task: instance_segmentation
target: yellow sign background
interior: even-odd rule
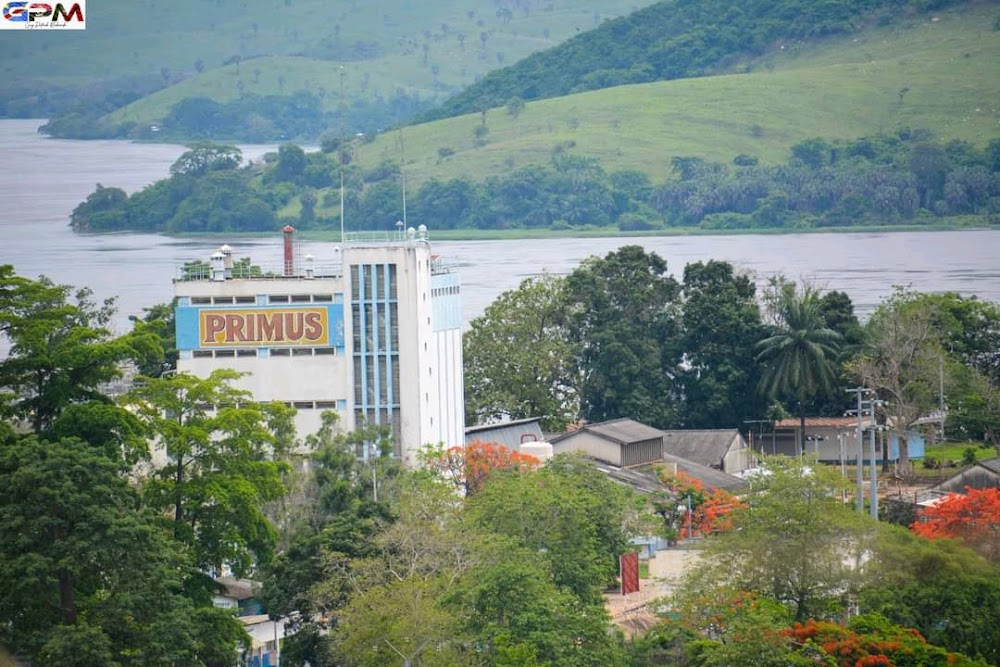
[[[329,342],[329,313],[326,307],[302,307],[294,308],[212,309],[200,309],[199,314],[199,342],[201,347],[253,347],[276,346],[326,346]]]

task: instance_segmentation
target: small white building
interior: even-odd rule
[[[296,425],[300,438],[319,429],[323,410],[336,410],[346,431],[364,425],[390,425],[399,458],[415,466],[417,452],[427,444],[459,444],[464,442],[464,408],[460,288],[459,278],[431,250],[424,227],[377,241],[358,241],[335,247],[328,257],[302,257],[293,239],[294,229],[286,226],[284,256],[280,268],[249,267],[233,262],[232,249],[225,245],[212,255],[209,270],[183,270],[175,281],[178,370],[204,377],[220,367],[247,373],[235,385],[250,392],[257,401],[280,401],[297,409]]]

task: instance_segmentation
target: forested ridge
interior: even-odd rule
[[[731,0],[667,0],[605,23],[558,46],[534,54],[513,65],[491,72],[478,82],[423,116],[423,120],[434,120],[500,106],[512,98],[531,100],[562,96],[583,91],[653,81],[703,76],[728,70],[786,40],[814,39],[856,31],[865,23],[880,22],[889,23],[908,14],[938,10],[955,3],[951,0],[829,0],[819,3],[808,0],[750,0],[742,3]]]
[[[696,157],[674,157],[672,177],[657,184],[635,169],[606,172],[597,161],[555,150],[548,164],[521,168],[480,182],[467,178],[428,181],[409,194],[409,216],[440,229],[527,229],[649,231],[692,228],[711,230],[754,229],[804,229],[893,224],[925,224],[958,215],[982,225],[995,224],[1000,210],[1000,140],[993,140],[984,150],[962,141],[936,142],[929,132],[908,130],[835,144],[818,138],[796,143],[784,165],[763,166],[751,155],[736,155],[730,164],[711,163]],[[291,223],[302,229],[339,229],[340,213],[339,178],[343,169],[345,188],[344,218],[350,230],[388,230],[403,217],[403,192],[399,165],[388,161],[368,171],[350,163],[350,146],[336,142],[323,151],[307,153],[295,145],[286,145],[260,165],[242,166],[237,148],[205,143],[192,146],[171,169],[171,176],[130,195],[117,188],[101,186],[73,211],[70,224],[78,231],[227,232],[266,232]]]

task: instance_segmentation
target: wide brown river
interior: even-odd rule
[[[545,272],[565,274],[587,256],[604,254],[625,244],[636,243],[665,257],[672,272],[679,276],[687,262],[712,259],[726,260],[764,280],[775,274],[806,280],[822,288],[847,291],[861,314],[868,312],[898,284],[922,291],[952,291],[1000,302],[1000,230],[986,231],[672,237],[434,242],[434,221],[408,220],[409,225],[427,224],[433,245],[461,274],[465,319],[476,317],[502,291],[516,287],[523,278]],[[5,195],[0,213],[0,263],[12,263],[19,274],[32,277],[44,274],[61,283],[91,287],[99,298],[118,297],[117,329],[125,328],[128,316],[172,297],[171,280],[184,260],[206,259],[222,241],[181,240],[150,234],[76,235],[68,228],[68,213],[100,183],[133,191],[167,175],[169,167],[184,150],[183,146],[138,144],[126,142],[51,140],[35,133],[40,121],[0,120],[0,161]],[[266,267],[280,264],[280,238],[229,241],[238,256],[249,256]],[[318,263],[331,255],[334,243],[305,243],[301,250],[315,255]],[[245,158],[257,158],[275,146],[243,146]]]

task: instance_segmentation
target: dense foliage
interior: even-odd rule
[[[105,326],[113,314],[113,303],[92,304],[88,291],[17,276],[9,265],[0,267],[0,341],[8,351],[0,364],[0,601],[0,643],[37,665],[164,665],[180,663],[213,667],[233,664],[248,636],[231,612],[212,607],[213,585],[205,570],[231,565],[242,571],[266,561],[275,530],[262,512],[262,502],[282,496],[280,443],[291,436],[285,407],[231,406],[206,419],[207,405],[233,396],[221,376],[199,381],[180,373],[144,382],[141,392],[146,410],[129,411],[107,395],[129,363],[163,370],[162,310],[153,309],[129,334],[115,338]],[[157,469],[150,442],[156,440],[166,444],[167,470]],[[174,522],[166,518],[164,507],[177,508]]]
[[[607,173],[597,161],[556,150],[548,164],[523,167],[479,184],[467,178],[427,181],[407,201],[410,219],[432,222],[437,229],[579,229],[616,227],[623,232],[692,227],[711,230],[832,228],[876,224],[921,224],[942,216],[979,216],[988,223],[1000,215],[1000,139],[981,149],[964,142],[935,143],[926,132],[902,131],[838,144],[814,139],[795,144],[785,165],[761,166],[741,155],[729,166],[686,157],[673,158],[674,175],[659,185],[640,172],[624,170]],[[204,143],[192,145],[193,153],[225,155],[226,160],[212,158],[207,169],[196,172],[182,169],[130,196],[120,189],[101,186],[73,211],[70,224],[79,231],[267,231],[291,222],[303,228],[338,229],[340,222],[339,183],[342,172],[346,189],[344,216],[347,229],[390,229],[403,217],[400,167],[389,161],[365,172],[351,164],[351,144],[333,140],[324,152],[306,153],[293,145],[284,145],[269,165],[240,167],[229,158],[235,149]]]
[[[668,607],[678,626],[692,634],[651,635],[650,640],[685,645],[689,662],[673,662],[708,667],[815,665],[970,665],[997,664],[995,620],[1000,609],[1000,595],[995,566],[972,551],[948,540],[931,541],[857,514],[840,501],[841,477],[833,470],[804,461],[781,457],[763,462],[765,472],[754,477],[752,490],[742,498],[745,503],[728,516],[735,530],[716,532],[707,539],[700,562],[688,571]]]
[[[788,330],[779,312],[776,319],[765,320],[753,280],[724,262],[695,263],[685,267],[683,283],[675,281],[662,258],[631,244],[600,258],[592,256],[567,276],[527,280],[516,290],[503,294],[480,318],[474,319],[464,340],[466,412],[470,419],[487,421],[503,416],[541,418],[545,424],[563,425],[580,418],[593,421],[627,417],[662,428],[742,428],[745,420],[762,418],[769,400],[781,400],[798,412],[841,414],[845,379],[834,377],[839,358],[824,359],[826,382],[800,391],[799,375],[790,375],[772,388],[764,379],[785,368],[759,350],[765,340],[779,341]],[[811,324],[826,336],[840,337],[826,327],[859,328],[850,300],[840,293],[811,293]],[[839,307],[823,309],[828,297],[835,297]],[[809,377],[809,357],[797,365]]]
[[[345,439],[336,437],[322,445],[302,518],[290,532],[295,538],[279,558],[266,581],[264,595],[277,613],[298,609],[306,620],[282,657],[292,665],[314,664],[384,665],[399,658],[427,665],[625,665],[625,650],[620,635],[612,630],[599,591],[616,577],[616,559],[635,532],[640,506],[631,495],[583,460],[558,456],[539,468],[495,468],[475,493],[464,498],[456,494],[449,471],[402,473],[381,481],[377,500],[365,492],[370,473]],[[324,499],[347,501],[329,505]]]
[[[804,665],[1000,665],[1000,586],[995,565],[954,540],[931,540],[855,513],[841,502],[842,480],[837,471],[788,457],[768,460],[741,499],[707,489],[683,475],[667,478],[669,493],[646,502],[580,457],[558,455],[543,464],[484,442],[466,449],[427,449],[428,470],[404,471],[385,428],[344,433],[332,412],[305,442],[310,465],[293,468],[284,458],[293,442],[287,407],[254,403],[230,385],[237,375],[222,370],[204,379],[173,372],[142,378],[122,402],[102,393],[127,359],[161,372],[170,348],[167,307],[152,307],[129,335],[115,339],[104,327],[113,304],[98,307],[66,286],[21,277],[0,266],[0,337],[10,350],[0,369],[0,645],[39,666],[233,665],[247,636],[230,611],[212,608],[208,573],[224,568],[261,577],[267,613],[289,618],[281,659],[288,665],[382,665],[401,660],[430,665],[506,665],[746,667]],[[591,258],[568,277],[525,282],[528,298],[512,295],[489,318],[542,318],[571,347],[547,349],[579,355],[582,405],[605,417],[624,409],[667,419],[728,420],[748,409],[742,396],[760,373],[736,373],[732,367],[753,360],[758,341],[780,332],[782,299],[801,293],[779,279],[757,304],[753,283],[723,262],[693,263],[680,283],[668,276],[663,259],[630,245],[603,258]],[[618,576],[617,556],[633,550],[634,537],[688,530],[705,535],[703,557],[675,598],[662,602],[671,619],[628,642],[611,622],[602,594]],[[883,304],[884,311],[912,314],[902,325],[927,324],[937,351],[954,342],[940,368],[968,364],[978,382],[991,383],[995,369],[992,341],[1000,322],[995,306],[952,294],[918,295],[903,292]],[[956,535],[995,555],[996,494],[969,494],[970,504],[944,502],[925,518],[934,538]],[[818,297],[818,317],[859,352],[871,354],[888,318],[885,312],[863,333],[844,294]],[[202,147],[175,164],[177,175],[232,171],[236,153]],[[706,391],[727,394],[707,408],[699,400],[665,409],[650,402],[650,392],[674,393],[681,400],[704,379]],[[529,349],[511,349],[509,378],[526,377],[518,364],[537,364]],[[286,148],[284,174],[294,176],[305,155]],[[483,338],[494,349],[479,361],[498,358],[503,337]],[[659,368],[651,384],[636,370]],[[845,624],[844,615],[857,607],[864,613]],[[982,387],[956,374],[970,392]]]
[[[808,0],[734,2],[730,0],[665,0],[621,18],[612,20],[585,34],[579,35],[556,47],[532,55],[510,67],[494,71],[423,118],[430,120],[470,113],[505,104],[511,98],[534,100],[627,84],[701,76],[732,68],[740,61],[761,54],[778,43],[853,32],[863,23],[905,12],[938,9],[950,3],[945,0],[930,3],[914,0],[832,0],[818,5]]]
[[[55,116],[40,128],[40,132],[58,138],[89,139],[154,139],[158,141],[180,141],[201,139],[236,140],[258,143],[291,140],[316,140],[324,131],[350,127],[352,136],[359,132],[370,133],[404,122],[430,105],[415,94],[409,94],[400,90],[387,98],[380,95],[353,101],[350,106],[338,111],[323,111],[322,101],[316,94],[304,91],[288,95],[267,95],[247,94],[226,102],[219,102],[207,97],[188,97],[174,104],[168,114],[155,126],[140,125],[132,121],[114,123],[102,117],[109,109],[74,110]]]

